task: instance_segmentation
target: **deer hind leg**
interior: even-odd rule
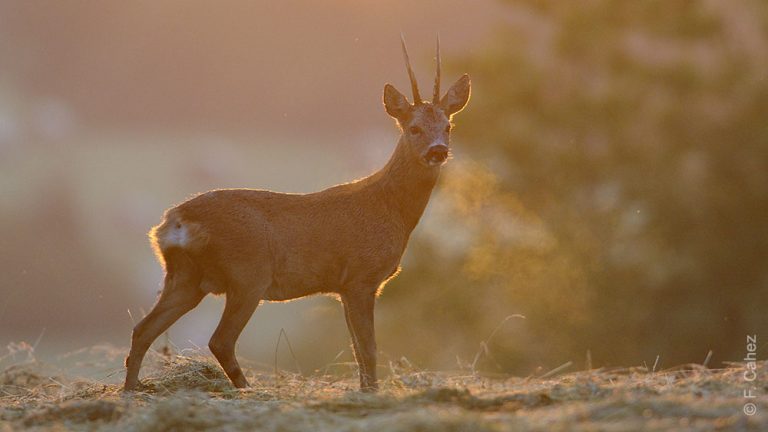
[[[237,340],[259,303],[263,295],[263,291],[243,291],[231,288],[227,290],[225,307],[222,317],[209,343],[209,348],[220,364],[222,368],[236,388],[248,388],[248,383],[235,356],[235,348]]]
[[[360,387],[363,392],[374,392],[378,390],[376,365],[377,357],[374,324],[374,312],[375,292],[347,293],[342,296],[346,320],[353,344],[356,360],[359,367]]]
[[[183,315],[198,305],[205,295],[199,288],[202,273],[185,254],[179,253],[168,257],[168,270],[165,277],[164,287],[157,302],[149,313],[135,326],[132,336],[131,348],[126,361],[126,378],[123,390],[129,391],[134,390],[139,382],[138,378],[141,365],[146,352],[157,337],[164,332]]]

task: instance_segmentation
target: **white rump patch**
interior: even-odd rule
[[[162,246],[165,247],[169,247],[173,246],[184,247],[190,242],[190,238],[187,226],[181,224],[175,225],[168,229],[163,239]]]

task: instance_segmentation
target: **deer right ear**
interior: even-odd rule
[[[471,89],[471,83],[468,75],[464,74],[457,82],[452,85],[445,95],[440,101],[439,105],[449,117],[461,111],[466,105],[470,97]]]
[[[396,89],[395,87],[390,84],[386,84],[384,89],[383,102],[387,113],[396,119],[401,120],[405,118],[410,108],[410,104],[405,96]]]

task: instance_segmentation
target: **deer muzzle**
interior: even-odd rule
[[[425,161],[430,165],[438,165],[444,163],[447,159],[449,155],[449,149],[447,145],[443,144],[432,144],[427,150],[424,156]]]

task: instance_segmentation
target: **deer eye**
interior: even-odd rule
[[[409,132],[413,135],[418,135],[422,133],[422,129],[420,127],[416,126],[412,126],[409,128]]]

